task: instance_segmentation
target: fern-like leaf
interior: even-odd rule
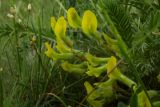
[[[111,19],[114,23],[116,27],[123,39],[129,47],[130,46],[132,45],[130,44],[132,40],[133,30],[134,32],[132,25],[132,20],[128,11],[126,11],[126,9],[122,4],[118,4],[121,3],[117,0],[101,0],[101,5],[103,10],[101,11],[105,13],[106,8],[109,15],[111,18]]]

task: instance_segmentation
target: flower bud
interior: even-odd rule
[[[4,71],[3,70],[2,66],[0,69],[0,72]]]
[[[52,31],[54,31],[56,23],[56,21],[55,17],[51,17],[50,21],[51,19],[51,25]]]
[[[29,12],[30,10],[31,12],[32,7],[33,6],[29,3],[27,8]]]
[[[19,24],[23,22],[22,21],[19,17],[18,22]]]
[[[15,18],[14,17],[14,15],[13,15],[9,13],[8,12],[7,17],[9,17],[11,19]]]
[[[33,36],[31,40],[32,42],[36,42],[37,38],[36,36]],[[48,45],[48,43],[45,44]]]
[[[16,14],[17,10],[16,11],[16,6],[12,7],[10,7],[10,13],[12,14]]]

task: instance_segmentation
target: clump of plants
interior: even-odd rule
[[[80,75],[80,77],[88,76],[94,78],[90,78],[84,82],[84,86],[86,90],[86,96],[79,105],[83,103],[87,99],[88,104],[94,107],[102,107],[106,104],[108,104],[114,100],[122,98],[117,95],[120,93],[120,86],[123,91],[129,92],[129,99],[126,105],[120,102],[124,102],[119,100],[118,106],[122,105],[125,106],[130,105],[130,107],[152,107],[153,105],[157,107],[160,105],[160,102],[154,97],[157,95],[157,91],[149,90],[147,91],[139,81],[134,81],[124,74],[124,70],[125,66],[124,62],[128,62],[134,67],[130,58],[127,54],[127,47],[121,38],[113,23],[108,15],[106,15],[106,20],[109,24],[109,32],[105,32],[98,30],[98,22],[96,16],[92,11],[88,10],[84,11],[83,17],[80,17],[76,10],[72,7],[67,10],[67,20],[62,16],[57,19],[57,21],[55,17],[51,17],[51,27],[56,37],[56,44],[54,45],[48,42],[45,43],[46,50],[45,54],[55,62],[59,61],[63,70],[76,75]],[[67,28],[78,32],[78,31],[82,32],[83,37],[91,41],[95,41],[97,45],[111,53],[106,55],[100,55],[92,53],[82,48],[78,47],[75,41],[71,39],[67,32]],[[111,37],[112,34],[114,34],[115,38]],[[74,36],[79,36],[76,32]],[[135,70],[134,68],[131,70]],[[123,86],[125,87],[123,90]],[[129,91],[126,90],[129,89]]]

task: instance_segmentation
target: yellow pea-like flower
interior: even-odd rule
[[[57,39],[57,47],[56,45],[57,50],[61,53],[66,53],[71,52],[72,49],[65,44],[63,40],[59,37],[55,38]]]
[[[65,34],[66,33],[67,23],[63,16],[58,19],[56,25],[55,23],[54,31],[57,38],[58,39],[59,39],[63,40],[64,44],[68,46],[68,47],[72,47],[73,45],[73,41],[68,38]],[[59,41],[60,40],[56,41],[59,42]],[[55,22],[54,20],[53,22]],[[54,24],[53,25],[54,27]]]
[[[45,51],[46,56],[54,60],[66,60],[73,59],[74,58],[74,54],[72,53],[58,53],[53,50],[51,46],[47,41],[45,44],[45,46],[47,49],[46,53]]]
[[[116,67],[117,60],[116,59],[114,56],[110,56],[112,57],[108,60],[107,67],[107,72],[109,75],[113,73],[115,71],[112,71],[113,69],[116,70],[117,68],[114,69],[115,66]]]
[[[54,31],[57,37],[59,37],[57,36],[61,37],[65,36],[67,25],[67,23],[64,17],[62,15],[57,21],[57,23],[56,23]]]
[[[107,67],[108,78],[109,77],[111,79],[120,81],[125,84],[129,87],[131,88],[132,86],[136,86],[136,83],[129,78],[122,74],[118,68],[116,67],[117,65],[116,66],[117,62],[117,60],[114,56],[110,56],[112,57],[108,60]]]
[[[102,64],[107,63],[107,62],[109,58],[107,58],[97,57],[89,53],[87,53],[86,56],[85,56],[89,63],[93,66],[97,66]]]
[[[74,10],[76,9],[72,7],[68,9],[67,13],[67,17],[69,25],[74,28],[80,28],[81,24],[81,19],[76,10]]]
[[[108,77],[112,79],[119,80],[120,80],[123,75],[117,68],[116,66],[117,62],[117,59],[113,56],[112,55],[108,61],[107,66],[106,64],[107,68]]]
[[[87,63],[85,62],[83,62],[79,64],[72,64],[66,61],[67,62],[62,63],[61,65],[64,70],[70,72],[71,73],[82,74],[86,71],[87,67]]]
[[[106,81],[98,83],[94,83],[94,85],[98,86],[98,88],[102,90],[100,91],[101,95],[105,98],[108,97],[108,98],[113,96],[114,92],[112,91],[114,91],[112,86],[115,84],[115,80],[109,79]]]
[[[92,107],[103,107],[104,101],[103,99],[98,100],[98,98],[101,98],[101,94],[99,93],[99,91],[96,90],[94,90],[93,86],[87,81],[84,84],[85,88],[86,88],[87,94],[89,94],[89,96],[88,97],[87,100],[90,105],[92,105]],[[94,91],[93,90],[94,90]],[[92,91],[93,91],[93,92]],[[91,93],[92,92],[92,93]]]
[[[45,46],[47,49],[46,53],[45,51],[46,56],[52,59],[54,59],[54,53],[55,53],[51,46],[47,41],[45,44]]]
[[[82,29],[84,33],[88,36],[96,34],[97,28],[97,19],[95,14],[89,10],[85,11],[85,12],[82,19]]]
[[[51,19],[51,25],[52,31],[54,31],[56,23],[56,21],[55,17],[51,17],[50,21]]]
[[[93,87],[87,80],[84,84],[84,85],[86,88],[87,94],[90,94],[91,90],[92,92],[94,88]]]
[[[89,71],[85,72],[90,76],[93,76],[98,77],[104,72],[107,70],[106,65],[106,64],[98,67],[94,67],[90,65],[88,65],[88,67]]]

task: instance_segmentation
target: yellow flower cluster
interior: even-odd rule
[[[85,11],[82,18],[78,15],[77,11],[72,7],[73,8],[68,9],[67,13],[67,22],[64,17],[62,16],[56,21],[55,17],[51,17],[51,27],[53,31],[56,36],[56,52],[47,41],[45,44],[47,51],[45,52],[46,56],[47,56],[55,61],[60,59],[62,63],[61,66],[64,70],[70,72],[70,73],[85,74],[89,76],[93,76],[97,78],[101,76],[104,72],[108,74],[108,80],[103,82],[99,85],[98,84],[100,83],[96,83],[93,85],[97,86],[97,88],[93,93],[92,91],[94,88],[87,80],[84,84],[86,89],[89,96],[86,100],[94,107],[102,107],[104,103],[106,98],[109,98],[113,96],[114,92],[113,86],[117,80],[118,81],[119,81],[131,88],[136,87],[136,83],[129,78],[122,74],[120,70],[118,69],[117,65],[117,61],[116,57],[113,56],[105,58],[103,57],[97,57],[87,52],[83,52],[80,50],[74,49],[73,46],[74,45],[72,40],[66,35],[67,23],[73,28],[76,29],[81,29],[86,36],[90,38],[94,38],[99,41],[99,42],[104,43],[101,36],[103,36],[105,40],[105,44],[106,42],[113,50],[117,55],[117,56],[121,56],[120,53],[118,46],[117,40],[110,38],[107,34],[98,32],[97,28],[98,24],[96,16],[93,12],[89,10]],[[77,56],[82,57],[85,59],[80,62],[82,63],[74,64],[70,63],[69,60],[77,58]],[[142,99],[144,97],[143,93],[139,95]]]

